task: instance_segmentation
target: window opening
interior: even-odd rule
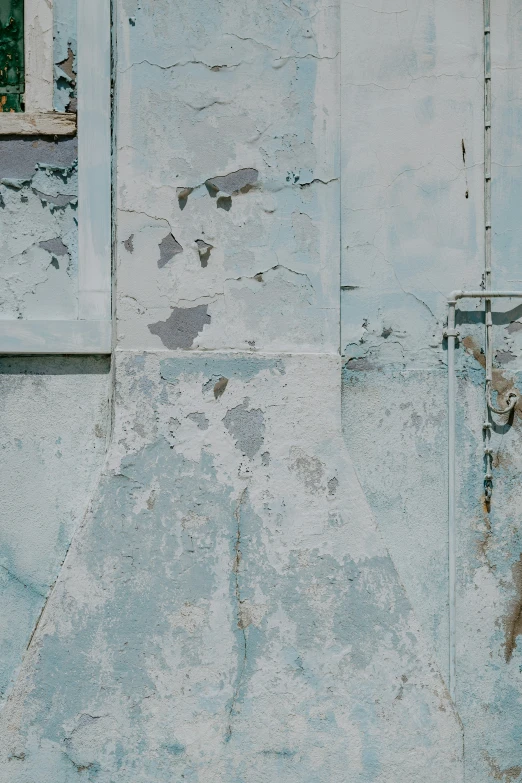
[[[24,0],[0,0],[0,112],[24,112],[25,75],[24,62]]]

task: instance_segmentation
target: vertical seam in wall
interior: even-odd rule
[[[343,302],[341,285],[342,281],[343,247],[342,212],[343,184],[343,158],[342,135],[342,121],[343,117],[342,104],[343,100],[342,81],[343,44],[342,31],[343,0],[339,0],[339,44],[338,48],[339,54],[338,85],[339,115],[338,129],[339,169],[339,254],[338,279],[339,291],[338,290],[339,302],[339,332],[338,336],[339,342],[339,354],[342,358],[343,351],[342,340],[342,306]],[[342,363],[340,370],[342,373]]]
[[[112,247],[111,270],[111,287],[112,341],[111,363],[110,374],[110,422],[107,449],[111,441],[114,426],[115,412],[115,351],[117,337],[116,324],[116,291],[117,279],[116,274],[117,252],[117,220],[116,209],[117,205],[116,182],[117,145],[115,120],[117,107],[117,69],[116,65],[117,51],[116,45],[117,27],[117,10],[115,0],[110,0],[111,50],[110,60],[111,100],[110,118],[111,126],[111,195]]]

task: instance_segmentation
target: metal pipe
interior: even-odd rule
[[[499,298],[522,298],[522,291],[512,291],[508,290],[492,291],[487,292],[482,289],[478,290],[473,290],[469,291],[461,290],[456,290],[451,292],[448,297],[448,303],[464,298],[478,298],[482,299]]]
[[[456,689],[456,485],[455,452],[456,406],[455,349],[458,333],[456,329],[456,302],[463,298],[473,298],[484,299],[485,319],[485,348],[486,368],[485,389],[486,413],[484,427],[485,446],[484,450],[485,462],[484,491],[486,502],[490,502],[492,490],[492,462],[490,413],[509,414],[518,402],[518,395],[514,392],[509,392],[506,408],[494,407],[492,400],[493,361],[493,337],[492,298],[522,298],[522,291],[492,291],[492,236],[491,213],[491,171],[492,155],[491,132],[491,53],[490,38],[491,0],[483,0],[484,52],[484,240],[485,244],[483,290],[475,291],[453,291],[448,298],[448,326],[446,332],[448,352],[448,488],[449,582],[449,687],[451,698],[455,703]]]
[[[443,336],[447,338],[448,360],[448,544],[449,578],[448,582],[449,596],[449,689],[452,700],[455,701],[456,691],[456,528],[456,451],[455,447],[456,427],[456,393],[455,354],[456,340],[460,333],[456,329],[456,306],[458,301],[465,298],[490,300],[496,298],[522,298],[522,291],[513,291],[455,290],[448,295],[448,324]],[[514,403],[511,399],[506,410],[511,410],[519,397],[512,391],[509,396],[514,395]],[[494,412],[500,412],[491,405],[488,398],[488,405]],[[485,427],[490,427],[489,422],[485,422]],[[490,475],[488,470],[486,477]]]

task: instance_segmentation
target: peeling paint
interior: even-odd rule
[[[168,234],[159,244],[160,256],[157,263],[159,268],[163,268],[174,256],[183,252],[183,248],[182,247],[172,234]]]
[[[219,399],[225,391],[229,382],[227,378],[221,377],[214,385],[213,390],[215,399]]]
[[[194,341],[205,325],[211,323],[211,318],[208,314],[208,305],[202,305],[190,308],[173,308],[170,317],[165,321],[160,321],[149,326],[150,333],[158,336],[166,348],[173,349],[190,349],[193,345]]]
[[[227,194],[229,196],[234,195],[240,192],[246,192],[257,183],[259,174],[257,170],[252,168],[245,168],[231,173],[224,176],[219,176],[208,179],[205,183],[211,194],[215,196],[221,193]]]
[[[329,780],[363,768],[368,779],[378,770],[399,769],[395,780],[417,780],[426,768],[449,780],[459,779],[460,735],[444,684],[430,661],[408,600],[378,534],[341,439],[339,414],[326,416],[318,427],[307,422],[325,388],[335,388],[340,369],[338,356],[257,357],[199,353],[181,357],[120,352],[116,356],[116,420],[107,463],[91,509],[76,536],[37,629],[19,679],[1,718],[13,729],[0,734],[1,757],[15,781],[45,775],[49,781],[87,776],[128,779],[153,773],[158,782],[189,769],[198,781],[262,778],[307,779]],[[234,380],[218,405],[202,386],[221,363],[235,367]],[[430,743],[419,746],[419,713],[430,729]],[[270,445],[270,466],[255,464],[263,442]],[[335,497],[328,497],[323,477],[340,476]],[[195,425],[193,414],[203,412],[209,424],[203,431]],[[400,682],[408,682],[401,699],[396,699]],[[178,424],[174,443],[169,435],[174,419]],[[339,524],[324,526],[334,514]],[[301,491],[305,480],[313,492]],[[382,659],[395,662],[391,670]]]
[[[197,239],[196,244],[198,248],[201,266],[202,268],[206,268],[208,265],[208,263],[213,246],[201,239]]]
[[[0,767],[11,783],[242,781],[397,783],[515,780],[520,774],[519,526],[518,409],[513,426],[495,423],[496,502],[485,510],[481,479],[483,400],[482,323],[479,307],[462,308],[458,354],[459,544],[458,562],[459,676],[456,705],[448,698],[446,348],[441,338],[448,289],[479,286],[482,272],[482,9],[460,0],[404,3],[338,5],[320,1],[259,4],[198,1],[187,10],[167,0],[119,2],[115,9],[114,95],[115,323],[113,422],[104,468],[81,522],[71,487],[80,475],[77,501],[100,461],[108,421],[94,412],[94,384],[83,383],[79,411],[89,434],[74,462],[56,412],[74,414],[76,381],[59,365],[51,379],[32,372],[33,394],[9,395],[19,425],[3,444],[21,476],[31,464],[63,478],[67,499],[44,492],[45,514],[26,507],[11,516],[0,579],[12,598],[16,645],[5,654],[8,697],[0,722]],[[75,143],[21,145],[10,139],[0,155],[3,253],[2,317],[77,312]],[[517,155],[499,133],[495,242],[499,285],[518,274]],[[76,41],[74,3],[55,0],[55,107],[74,109]],[[500,398],[520,382],[519,310],[495,314],[495,388]],[[511,94],[503,126],[516,129],[515,3],[495,13],[497,84]],[[28,398],[55,417],[38,443],[29,440],[19,412]],[[26,544],[15,538],[18,517]]]
[[[245,399],[243,403],[231,409],[229,409],[223,420],[225,426],[229,432],[235,439],[236,446],[248,457],[252,460],[260,449],[264,441],[264,434],[265,428],[263,411],[259,409],[248,409],[249,400]]]

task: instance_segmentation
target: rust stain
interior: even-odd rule
[[[505,629],[505,648],[504,652],[506,662],[510,662],[514,651],[517,647],[517,638],[522,632],[522,553],[518,561],[513,564],[512,569],[512,576],[516,594],[510,608],[509,612],[504,621]]]
[[[484,530],[482,536],[477,542],[477,551],[479,558],[483,560],[487,565],[490,571],[494,571],[497,567],[491,563],[489,559],[488,550],[493,534],[491,522],[489,514],[490,510],[489,504],[483,495],[482,500],[482,504],[484,515]]]
[[[492,464],[494,468],[507,468],[513,465],[513,461],[512,457],[508,454],[504,454],[497,450],[493,456]]]
[[[503,783],[512,783],[519,777],[522,772],[522,767],[518,765],[502,770],[496,761],[485,751],[483,751],[483,756],[489,766],[493,779],[499,781],[503,781]]]
[[[503,406],[507,404],[508,395],[512,391],[518,392],[515,386],[514,380],[505,376],[502,370],[493,368],[492,388],[498,395],[498,403]],[[475,342],[471,336],[467,336],[461,341],[464,347],[480,365],[485,370],[486,359],[484,354],[480,348]],[[522,419],[522,396],[519,396],[514,412],[518,419]]]
[[[462,343],[467,352],[471,354],[476,361],[485,369],[486,363],[485,356],[481,349],[477,346],[475,342],[471,336],[466,336],[462,341]]]
[[[225,391],[227,387],[229,381],[230,380],[222,376],[216,383],[213,388],[215,400],[221,397]]]

